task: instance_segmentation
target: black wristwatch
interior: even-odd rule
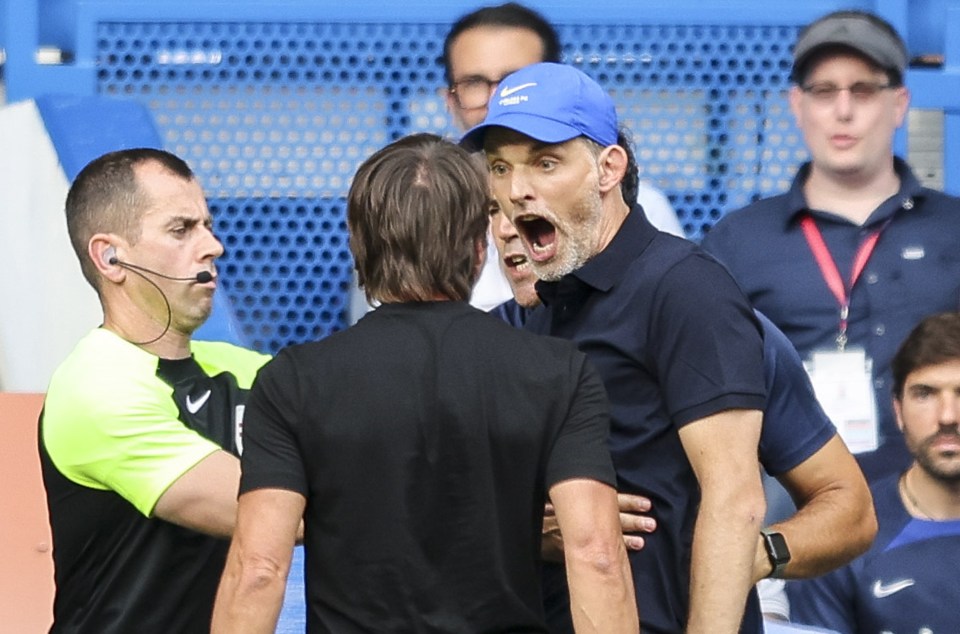
[[[784,571],[791,557],[785,538],[781,533],[772,531],[768,529],[762,529],[761,534],[768,557],[773,567],[773,571],[767,576],[770,578],[781,578]]]

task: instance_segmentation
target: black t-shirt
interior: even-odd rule
[[[382,305],[352,328],[319,342],[286,349],[260,372],[245,415],[242,493],[259,488],[284,488],[307,497],[305,550],[309,632],[505,632],[546,631],[539,588],[539,551],[543,504],[550,485],[574,477],[615,483],[607,443],[608,424],[606,398],[598,376],[571,343],[521,332],[461,302]]]

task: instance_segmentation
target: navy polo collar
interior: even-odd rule
[[[914,207],[914,199],[922,199],[925,195],[924,188],[916,178],[907,163],[898,157],[894,157],[894,168],[900,180],[900,188],[896,194],[881,204],[870,216],[864,225],[866,227],[885,220],[901,209],[910,209]],[[808,212],[820,216],[817,212],[809,209],[804,195],[803,188],[811,169],[811,163],[807,162],[802,165],[798,171],[787,194],[788,199],[785,211],[785,223],[788,227],[798,221],[801,215]],[[829,218],[837,217],[830,213]]]

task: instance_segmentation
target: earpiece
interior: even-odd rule
[[[105,265],[114,265],[118,264],[118,259],[116,255],[116,250],[114,246],[109,246],[103,253],[102,260]]]

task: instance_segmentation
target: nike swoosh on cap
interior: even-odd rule
[[[514,93],[529,87],[535,86],[538,84],[535,82],[529,82],[512,88],[506,87],[503,88],[500,94],[500,97],[506,97]]]
[[[903,579],[883,585],[880,580],[876,580],[872,587],[872,593],[877,598],[884,598],[894,594],[914,585],[915,581],[912,579]]]
[[[191,396],[187,394],[186,401],[186,407],[189,413],[196,414],[205,404],[211,395],[211,390],[208,389],[205,393],[200,396],[196,401],[192,400]]]

